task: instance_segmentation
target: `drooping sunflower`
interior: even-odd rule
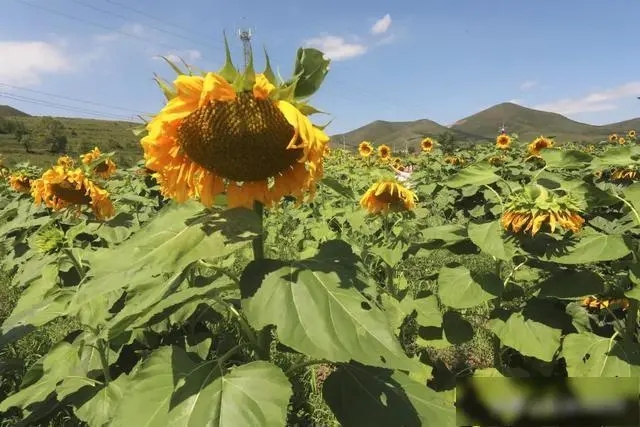
[[[501,224],[506,231],[529,233],[533,236],[546,225],[553,234],[557,226],[575,233],[581,230],[584,220],[579,214],[581,210],[578,202],[569,195],[558,197],[540,185],[533,185],[512,194],[506,206],[501,219]]]
[[[382,144],[377,148],[377,152],[378,156],[381,161],[388,161],[391,159],[391,155],[392,155],[391,149],[388,145],[384,144]]]
[[[422,152],[428,153],[431,152],[434,147],[434,142],[431,138],[427,137],[427,138],[422,139],[421,144],[420,144]]]
[[[358,148],[358,151],[361,157],[366,158],[368,158],[373,152],[373,148],[371,144],[367,141],[363,141],[359,144]]]
[[[372,214],[386,213],[390,211],[406,211],[414,209],[417,199],[415,193],[395,180],[388,179],[384,179],[375,183],[365,192],[360,201],[360,205]]]
[[[60,156],[57,160],[57,165],[63,166],[68,168],[72,168],[74,166],[75,162],[72,158],[67,155],[62,155],[64,156]]]
[[[488,160],[489,163],[494,166],[498,166],[504,163],[506,159],[506,156],[491,156]]]
[[[553,147],[553,141],[543,136],[540,136],[532,141],[527,147],[528,153],[532,156],[539,156],[540,152],[544,149]]]
[[[81,168],[71,169],[61,165],[57,165],[44,172],[42,176],[32,182],[31,193],[36,205],[43,204],[57,212],[67,208],[73,209],[79,213],[83,207],[90,207],[97,219],[104,220],[112,217],[115,213],[114,207],[109,197],[110,193],[101,188],[88,178]]]
[[[611,133],[608,138],[610,143],[611,141],[612,143],[617,142],[618,138],[618,135],[615,133]]]
[[[623,168],[617,168],[612,171],[611,176],[611,181],[637,181],[640,177],[640,172],[634,167],[625,167]]]
[[[633,130],[629,130],[627,136],[631,139],[635,139],[636,137],[636,131],[632,129]]]
[[[627,310],[629,307],[629,300],[626,298],[599,298],[592,296],[584,298],[581,302],[581,306],[592,309],[600,310],[609,308],[610,309],[618,309]]]
[[[169,100],[165,106],[147,125],[148,135],[142,139],[146,167],[152,169],[164,196],[182,203],[190,198],[197,198],[206,206],[211,206],[217,194],[226,193],[228,207],[252,207],[256,202],[271,207],[289,194],[302,202],[305,195],[314,197],[316,184],[324,173],[324,159],[329,138],[320,128],[313,125],[304,112],[317,111],[302,101],[315,92],[326,75],[329,62],[320,51],[313,49],[299,49],[294,78],[287,82],[279,82],[272,71],[268,57],[265,71],[261,74],[255,74],[252,57],[243,74],[238,72],[232,62],[226,38],[226,64],[217,72],[207,72],[200,75],[179,73],[173,84],[174,88],[158,80]]]
[[[32,182],[31,178],[27,175],[21,172],[16,172],[9,175],[9,184],[12,189],[17,192],[28,194],[31,192],[31,186]]]
[[[509,148],[511,144],[511,138],[509,135],[505,134],[501,134],[497,136],[496,141],[496,148],[505,150]]]
[[[618,144],[623,145],[627,142],[626,141],[624,137],[619,137],[617,141]]]
[[[464,159],[458,156],[452,155],[450,155],[446,157],[445,156],[444,161],[445,163],[453,165],[461,165],[465,163]]]
[[[82,155],[82,163],[86,166],[91,166],[93,174],[94,173],[102,178],[107,179],[115,173],[116,169],[116,164],[108,157],[101,161],[97,161],[102,157],[102,153],[98,147],[96,147],[91,151]]]

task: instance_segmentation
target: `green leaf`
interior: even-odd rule
[[[640,182],[636,182],[623,189],[624,197],[633,207],[640,215]]]
[[[456,224],[445,224],[447,225],[437,226],[427,228],[422,231],[422,236],[425,241],[435,241],[440,240],[448,244],[454,244],[468,239],[467,229],[464,225]]]
[[[538,296],[543,297],[550,297],[562,299],[574,299],[604,292],[605,286],[603,278],[598,274],[592,271],[580,271],[570,270],[556,273],[552,276],[541,283]]]
[[[336,193],[344,198],[348,200],[355,200],[355,195],[352,189],[339,182],[338,180],[332,177],[324,177],[321,182]]]
[[[545,256],[546,260],[562,264],[567,264],[571,265],[592,263],[617,260],[628,255],[631,251],[624,237],[615,235],[610,235],[594,232],[590,232],[576,236],[578,240],[559,254],[549,253]]]
[[[328,377],[323,385],[323,397],[340,423],[344,427],[355,427],[424,426],[428,425],[439,426],[455,426],[455,407],[442,393],[438,393],[401,372],[391,372],[384,370],[354,365],[342,365]]]
[[[547,168],[556,168],[566,170],[573,170],[585,168],[588,163],[594,158],[587,153],[576,150],[566,150],[551,148],[540,151],[540,155],[545,162]]]
[[[510,261],[513,257],[515,253],[515,246],[506,242],[503,231],[499,220],[482,224],[469,223],[468,228],[468,235],[472,242],[487,254],[504,261]]]
[[[498,318],[488,320],[488,326],[491,331],[495,333],[503,345],[513,348],[525,356],[534,357],[543,361],[548,362],[552,361],[554,356],[560,345],[560,340],[562,331],[560,330],[524,317],[522,313],[515,312],[511,314],[509,318],[505,321]]]
[[[71,398],[71,401],[75,407],[74,414],[82,421],[86,423],[90,426],[103,426],[108,425],[112,418],[116,409],[121,402],[126,390],[130,386],[129,377],[125,374],[121,374],[119,377],[111,381],[106,385],[101,385],[94,387],[87,387]]]
[[[445,266],[441,268],[438,278],[438,295],[443,305],[453,308],[460,309],[475,307],[499,296],[502,292],[503,288],[503,284],[497,276],[492,273],[480,275],[473,273],[461,264],[453,267]]]
[[[224,78],[228,83],[233,83],[237,78],[239,74],[233,63],[229,47],[227,38],[225,33],[223,32],[224,43],[225,47],[225,62],[222,68],[217,73]]]
[[[494,173],[490,165],[486,164],[473,164],[458,172],[445,181],[443,184],[451,188],[461,188],[470,185],[479,186],[491,184],[500,180],[500,177]]]
[[[628,166],[632,155],[632,151],[629,146],[618,146],[614,147],[610,147],[603,153],[598,157],[594,158],[593,163],[593,167],[598,168],[603,168],[619,166]]]
[[[262,361],[256,361],[232,368],[230,372],[223,376],[217,363],[208,360],[195,368],[185,379],[184,385],[177,389],[172,398],[172,405],[167,422],[167,426],[198,426],[227,427],[282,426],[286,425],[289,400],[293,394],[292,387],[288,379],[281,369],[270,363]]]
[[[276,325],[279,341],[293,349],[315,358],[340,362],[357,361],[367,365],[410,370],[414,364],[404,353],[384,312],[360,293],[366,286],[366,279],[360,276],[359,270],[364,268],[349,246],[340,241],[332,241],[322,245],[316,257],[297,261],[287,262],[276,260],[256,260],[249,264],[241,280],[242,302],[243,309],[252,327],[259,330],[269,325]]]
[[[569,377],[640,377],[640,344],[613,340],[587,332],[577,334],[570,334],[564,337],[561,355],[565,358]]]
[[[310,97],[320,88],[329,70],[330,60],[325,58],[324,53],[314,48],[299,48],[297,52],[293,73],[296,84],[294,95],[296,99]]]

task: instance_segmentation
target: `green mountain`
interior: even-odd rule
[[[26,113],[7,105],[0,105],[0,117],[29,117],[30,115]]]

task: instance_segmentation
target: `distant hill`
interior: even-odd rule
[[[596,142],[607,138],[611,132],[624,133],[632,128],[640,131],[640,118],[599,126],[574,121],[560,114],[532,109],[512,103],[501,103],[460,120],[448,128],[430,120],[425,119],[407,122],[391,122],[378,120],[350,132],[331,136],[334,146],[341,146],[344,139],[346,147],[356,147],[363,139],[379,144],[397,145],[400,149],[407,139],[423,136],[435,137],[446,131],[450,131],[457,140],[475,142],[493,140],[496,136],[501,124],[504,123],[509,133],[517,133],[522,141],[527,141],[541,135],[554,136],[558,142]]]
[[[7,105],[0,105],[0,117],[29,117],[30,115],[26,113]]]

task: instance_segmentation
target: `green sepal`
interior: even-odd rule
[[[225,47],[225,62],[222,68],[218,72],[227,82],[232,83],[236,82],[239,73],[238,72],[233,63],[230,50],[226,36],[226,32],[223,32],[224,41]]]
[[[317,128],[323,131],[332,123],[334,119],[331,119],[330,121],[323,125],[313,125]]]
[[[269,82],[275,86],[279,85],[281,81],[276,77],[271,66],[270,59],[267,52],[266,47],[263,47],[265,58],[266,63],[265,68],[263,73]]]
[[[182,57],[179,57],[180,60],[187,70],[189,72],[187,73],[189,76],[193,76],[193,67],[186,62]]]
[[[132,129],[132,133],[137,137],[143,136],[147,132],[146,125],[141,125]]]
[[[177,92],[172,86],[170,83],[161,78],[158,74],[154,73],[154,80],[158,85],[162,91],[164,95],[167,100],[168,101],[172,99],[176,96],[177,96]]]
[[[292,81],[297,81],[296,89],[294,95],[295,98],[307,98],[314,94],[321,86],[329,70],[330,59],[326,59],[322,51],[312,48],[299,48],[297,52]]]
[[[165,56],[160,56],[163,60],[169,64],[169,65],[174,71],[178,75],[185,75],[186,73],[181,70],[181,69]],[[180,60],[184,63],[184,61]]]
[[[315,114],[329,114],[325,112],[320,110],[319,110],[312,106],[303,102],[296,102],[294,104],[299,111],[303,114],[307,116],[309,116]]]
[[[291,82],[280,86],[275,88],[270,94],[270,99],[275,100],[281,100],[290,102],[294,100],[295,92],[297,84],[297,80]]]

